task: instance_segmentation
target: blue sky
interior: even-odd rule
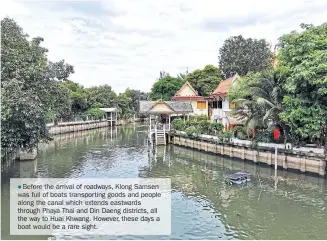
[[[300,23],[322,24],[326,19],[327,0],[265,0],[231,0],[227,1],[211,0],[117,0],[91,1],[25,1],[1,0],[0,17],[8,16],[15,19],[31,37],[40,36],[45,39],[44,46],[49,49],[49,59],[53,61],[64,59],[75,67],[75,72],[71,79],[87,87],[105,84],[111,85],[116,92],[123,92],[127,87],[149,91],[159,74],[160,70],[164,70],[172,75],[184,72],[187,68],[191,71],[209,64],[217,65],[218,57],[218,52],[224,40],[230,36],[241,34],[246,37],[265,38],[274,45],[280,35],[299,28]]]

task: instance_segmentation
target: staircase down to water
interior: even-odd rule
[[[151,125],[149,129],[148,142],[154,145],[158,146],[159,145],[166,145],[167,143],[167,135],[170,129],[170,127],[166,125],[154,125],[154,128],[151,128]]]
[[[165,130],[156,130],[155,133],[155,144],[158,145],[166,145],[166,134]]]

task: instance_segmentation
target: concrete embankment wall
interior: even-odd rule
[[[104,127],[110,126],[110,122],[108,121],[90,121],[86,122],[79,122],[73,123],[61,124],[54,126],[48,126],[50,134],[54,135],[66,133],[81,131],[87,130]]]
[[[169,143],[216,154],[223,155],[244,160],[249,160],[255,163],[264,163],[270,166],[274,167],[275,163],[275,150],[272,148],[262,147],[258,147],[258,149],[254,149],[248,146],[240,144],[218,144],[211,140],[203,139],[198,139],[196,140],[173,134],[169,134]],[[326,161],[323,154],[311,153],[302,153],[297,151],[280,149],[277,154],[277,166],[286,169],[291,169],[300,171],[305,173],[305,172],[317,174],[321,176],[326,176]]]

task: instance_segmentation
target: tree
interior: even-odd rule
[[[57,115],[59,112],[63,112],[67,106],[64,106],[65,101],[59,101],[55,97],[59,95],[65,96],[66,93],[62,92],[55,79],[61,79],[52,68],[48,61],[46,53],[49,51],[40,45],[43,40],[41,37],[33,38],[32,41],[28,41],[27,36],[12,18],[4,18],[1,22],[1,73],[2,77],[1,88],[1,147],[10,152],[14,151],[18,148],[25,150],[30,150],[35,147],[40,140],[48,140],[49,134],[46,125],[47,115],[50,111]],[[62,76],[68,76],[74,70],[71,65],[69,68],[61,72]],[[61,65],[59,64],[59,70]]]
[[[92,108],[90,109],[89,109],[87,113],[88,115],[93,117],[94,119],[99,120],[103,118],[105,114],[106,113],[98,108]]]
[[[229,86],[228,93],[228,99],[231,103],[232,102],[239,99],[248,99],[246,100],[252,99],[251,87],[256,87],[259,85],[259,81],[262,76],[262,72],[253,73],[255,72],[249,72],[246,76],[242,76],[235,82],[231,85]]]
[[[325,151],[327,159],[327,137],[325,129],[327,125],[327,57],[327,23],[315,27],[311,25],[301,24],[305,31],[299,32],[293,32],[283,35],[279,40],[280,50],[278,56],[280,68],[283,75],[286,81],[283,87],[286,92],[283,102],[286,106],[286,109],[281,116],[284,121],[289,123],[294,133],[301,138],[316,142],[319,144],[325,143]]]
[[[200,96],[207,96],[211,94],[218,85],[222,79],[223,77],[219,69],[216,67],[212,65],[207,65],[202,69],[198,69],[190,73],[185,77],[185,81],[187,81],[192,85],[195,90],[197,90]]]
[[[246,119],[245,127],[248,134],[253,129],[261,128],[265,129],[270,126],[280,126],[284,133],[284,141],[286,145],[289,129],[286,123],[281,119],[280,115],[284,109],[284,106],[282,102],[284,94],[282,87],[284,82],[277,69],[260,73],[254,73],[248,74],[247,78],[241,78],[240,82],[236,82],[230,89],[232,90],[232,95],[228,98],[233,98],[232,102],[237,103],[242,103],[244,110],[236,114],[247,118]],[[239,99],[236,98],[237,93],[239,93]],[[244,80],[250,80],[245,82]]]
[[[177,76],[178,78],[185,79],[188,74],[188,69],[184,72],[186,73],[179,73]]]
[[[100,107],[104,108],[107,107],[112,107],[116,106],[115,104],[115,100],[117,97],[116,93],[113,91],[111,86],[107,85],[103,85],[101,86],[88,88],[86,89],[88,106],[89,108]]]
[[[61,88],[62,88],[68,92],[70,97],[71,103],[71,108],[72,112],[74,115],[78,115],[86,111],[88,107],[87,96],[88,98],[86,90],[80,85],[71,81],[65,81],[60,84]]]
[[[269,69],[271,65],[271,59],[272,55],[269,43],[263,39],[258,39],[260,40],[250,38],[246,39],[241,35],[237,36],[233,36],[225,40],[223,46],[219,50],[219,67],[221,71],[222,71],[226,78],[230,77],[237,73],[241,76],[243,76],[250,72],[258,72]]]
[[[135,112],[132,107],[132,98],[128,96],[127,95],[126,93],[122,93],[120,94],[119,94],[116,101],[117,105],[118,108],[120,113],[120,117],[123,119],[127,119],[132,117],[133,116]]]
[[[66,64],[64,60],[60,60],[59,62],[49,62],[49,73],[51,78],[57,80],[62,81],[66,81],[70,75],[74,73],[74,67],[71,65],[67,63]]]
[[[169,101],[181,87],[185,82],[183,79],[179,78],[172,77],[168,75],[160,79],[156,82],[154,84],[149,95],[152,100],[157,100],[161,99]]]
[[[136,113],[138,111],[139,105],[139,101],[142,100],[147,100],[148,98],[148,94],[139,90],[136,90],[127,88],[124,93],[127,97],[131,99],[130,108]]]
[[[164,71],[160,71],[159,78],[159,80],[169,76],[169,73],[168,73]]]

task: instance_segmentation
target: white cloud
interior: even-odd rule
[[[176,74],[189,68],[189,71],[203,67],[207,64],[217,65],[219,49],[226,38],[232,35],[241,34],[246,37],[265,38],[270,42],[275,43],[278,37],[298,27],[302,22],[307,23],[320,24],[326,21],[327,2],[323,0],[302,1],[298,0],[290,1],[280,0],[270,1],[248,0],[231,0],[227,1],[207,0],[110,0],[88,2],[82,1],[5,1],[1,0],[0,18],[6,15],[14,18],[30,36],[41,36],[45,39],[44,46],[49,49],[49,58],[53,61],[64,59],[69,63],[75,66],[75,73],[71,79],[85,86],[108,84],[112,86],[115,91],[122,92],[128,87],[148,91],[158,76],[160,70],[164,70],[172,74]]]

